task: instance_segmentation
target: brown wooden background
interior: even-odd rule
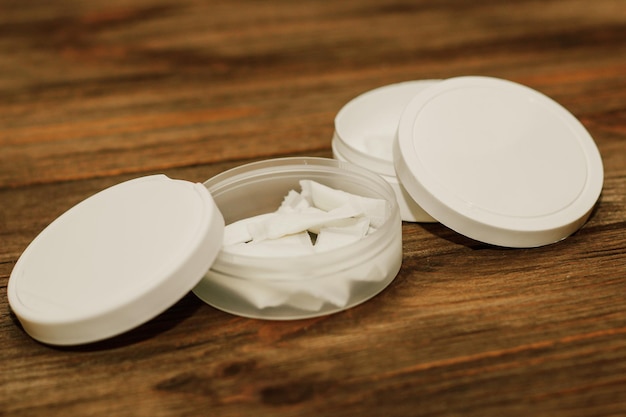
[[[183,0],[93,1],[0,1],[0,416],[197,416],[571,416],[626,416],[626,3],[622,0],[500,1],[486,0],[204,1]],[[36,343],[21,330],[7,304],[6,285],[15,261],[31,240],[56,217],[77,202],[106,187],[129,178],[158,172],[198,182],[226,169],[253,160],[292,155],[329,156],[334,116],[344,103],[360,93],[385,84],[414,79],[445,78],[459,75],[487,75],[509,79],[536,88],[560,102],[583,122],[597,142],[605,165],[605,188],[594,215],[582,230],[563,242],[538,249],[505,250],[471,241],[439,225],[404,224],[404,268],[389,288],[370,302],[342,313],[317,319],[288,322],[266,322],[235,317],[206,306],[191,294],[141,328],[100,344],[74,348],[53,348]]]

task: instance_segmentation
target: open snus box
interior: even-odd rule
[[[602,191],[603,165],[594,141],[579,121],[559,104],[535,90],[508,81],[483,77],[461,77],[444,80],[412,81],[374,89],[347,103],[336,116],[332,147],[335,158],[282,158],[240,166],[198,184],[157,175],[130,180],[102,191],[68,210],[39,234],[22,254],[11,274],[8,287],[9,304],[27,333],[35,339],[53,345],[73,345],[99,341],[125,332],[155,317],[191,291],[210,305],[233,314],[260,319],[291,320],[336,313],[366,301],[384,289],[396,277],[402,262],[401,221],[439,222],[470,238],[503,247],[536,247],[560,241],[582,227]]]
[[[335,158],[360,165],[380,174],[395,190],[404,221],[438,221],[464,235],[483,242],[506,247],[534,247],[556,242],[572,234],[585,222],[600,194],[603,182],[603,167],[599,152],[591,136],[575,117],[555,101],[532,89],[509,81],[485,77],[459,77],[445,80],[412,81],[378,88],[358,96],[343,107],[335,118],[335,133],[332,143]]]
[[[98,341],[127,331],[158,315],[192,290],[200,298],[216,308],[247,317],[280,320],[306,318],[338,312],[363,302],[382,291],[397,275],[402,261],[402,237],[399,211],[392,188],[379,176],[355,165],[326,158],[282,158],[244,165],[222,173],[201,184],[171,179],[162,175],[138,178],[108,188],[76,205],[51,223],[25,250],[11,274],[8,290],[10,304],[26,331],[34,338],[48,344],[71,345]]]

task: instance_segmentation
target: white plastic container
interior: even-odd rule
[[[342,107],[335,119],[335,130],[332,141],[333,157],[338,160],[347,161],[377,173],[389,183],[394,191],[399,205],[402,220],[413,222],[435,222],[436,220],[421,208],[406,191],[396,176],[392,151],[397,128],[403,111],[412,98],[428,87],[437,84],[437,80],[419,80],[394,84],[374,89],[358,96]]]
[[[269,319],[295,319],[334,313],[365,301],[384,289],[397,276],[402,260],[401,221],[393,193],[388,184],[376,175],[347,163],[321,158],[284,158],[245,165],[217,175],[204,185],[157,175],[133,179],[103,190],[71,208],[40,233],[23,253],[12,272],[8,286],[9,304],[28,334],[42,342],[55,345],[73,345],[97,341],[123,333],[155,317],[192,290],[203,300],[218,308],[238,315]],[[226,254],[221,251],[225,223],[277,209],[287,191],[297,188],[301,179],[308,179],[355,194],[384,200],[387,204],[385,220],[377,229],[352,245],[306,256],[266,258]]]
[[[602,190],[603,180],[602,160],[593,139],[582,124],[566,109],[544,94],[514,82],[488,77],[467,76],[440,80],[412,81],[381,87],[362,94],[345,105],[337,115],[332,145],[335,158],[348,161],[380,174],[394,187],[404,221],[438,221],[456,231],[475,240],[504,247],[534,247],[555,243],[575,232],[587,221]]]
[[[328,252],[292,257],[269,258],[238,255],[220,252],[211,268],[192,292],[209,304],[224,311],[247,317],[282,320],[312,317],[338,312],[364,302],[384,289],[398,273],[402,260],[401,220],[393,191],[385,181],[368,171],[340,161],[320,158],[283,158],[254,163],[238,167],[217,175],[205,183],[227,224],[242,219],[269,212],[274,212],[288,191],[299,188],[298,180],[309,179],[331,187],[362,196],[386,200],[388,204],[388,217],[380,228],[355,244]]]

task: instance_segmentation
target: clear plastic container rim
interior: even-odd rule
[[[221,193],[242,185],[248,185],[251,180],[260,181],[284,174],[305,173],[336,173],[345,179],[362,184],[364,181],[373,186],[372,190],[387,202],[389,209],[389,216],[377,230],[354,244],[331,251],[295,256],[269,258],[230,254],[221,251],[211,269],[236,278],[251,279],[274,274],[288,273],[293,270],[306,271],[307,279],[321,278],[326,274],[350,268],[379,253],[392,244],[393,239],[401,239],[401,223],[398,206],[393,189],[381,176],[351,163],[327,158],[311,157],[284,157],[249,163],[225,171],[207,180],[204,184],[214,197],[218,200]]]

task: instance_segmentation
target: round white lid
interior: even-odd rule
[[[163,175],[154,175],[124,182],[93,195],[70,209],[54,221],[34,239],[21,256],[11,274],[8,286],[9,303],[27,333],[35,339],[52,345],[72,345],[93,342],[117,335],[148,321],[178,301],[198,283],[213,262],[221,247],[224,221],[209,192],[203,185],[169,178]]]
[[[509,247],[534,247],[556,242],[570,235],[583,225],[600,195],[603,182],[603,168],[601,158],[593,139],[579,121],[563,107],[548,97],[530,88],[508,81],[486,77],[459,77],[442,81],[426,89],[411,100],[401,117],[394,149],[395,167],[399,178],[411,196],[431,215],[445,225],[468,237],[491,244]]]

